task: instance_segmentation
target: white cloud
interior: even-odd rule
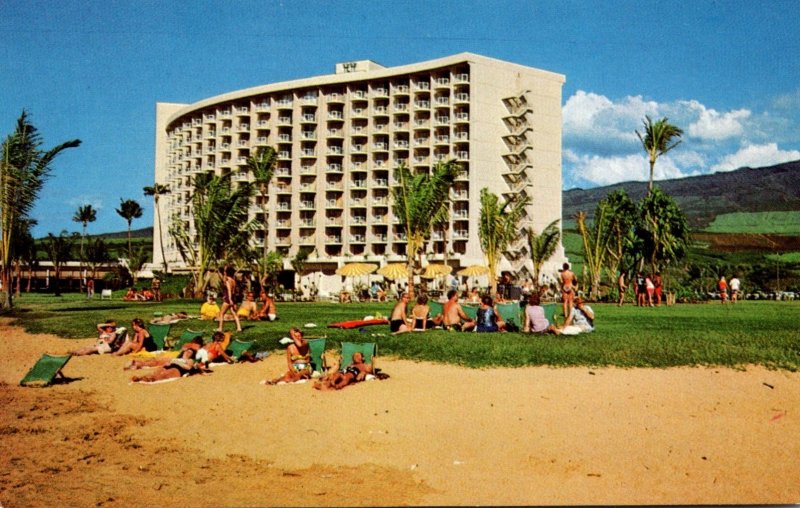
[[[565,158],[572,168],[572,179],[577,185],[583,182],[596,186],[603,186],[628,181],[649,181],[649,164],[645,156],[634,154],[623,156],[602,157],[595,155],[580,155],[565,151]],[[677,178],[687,176],[667,155],[658,159],[654,169],[654,180]]]
[[[665,102],[646,100],[641,96],[627,96],[620,99],[613,99],[594,93],[580,90],[566,100],[563,110],[563,147],[564,181],[566,186],[588,186],[607,185],[624,181],[645,181],[649,179],[649,169],[641,144],[635,134],[635,130],[642,131],[642,121],[646,115],[654,119],[666,117],[685,132],[681,144],[656,162],[654,179],[678,178],[716,171],[729,171],[743,166],[760,167],[800,159],[800,153],[796,150],[799,140],[792,119],[784,115],[775,115],[775,110],[755,111],[745,108],[718,110],[709,107],[696,100],[680,100]],[[792,93],[782,97],[773,104],[773,108],[793,106],[800,95]],[[778,143],[792,148],[780,150]]]
[[[629,96],[616,103],[604,96],[579,90],[566,101],[562,111],[564,136],[568,144],[592,146],[596,150],[608,153],[621,152],[630,152],[632,147],[636,147],[638,143],[634,130],[640,125],[645,115],[655,115],[658,110],[658,103],[646,101],[640,96]]]
[[[714,171],[731,171],[743,167],[757,167],[768,166],[790,161],[800,159],[800,151],[796,150],[783,150],[779,149],[777,143],[768,143],[759,145],[748,145],[741,148],[735,153],[724,157],[719,163],[710,168]]]
[[[751,115],[750,111],[746,109],[742,109],[721,113],[713,109],[709,109],[693,100],[692,105],[697,105],[696,110],[700,112],[697,120],[690,124],[687,130],[688,135],[697,138],[717,141],[734,137],[740,137],[744,131],[743,121],[748,119]]]

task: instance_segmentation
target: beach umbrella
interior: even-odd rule
[[[440,264],[429,264],[426,268],[424,272],[421,276],[428,279],[434,279],[438,277],[442,277],[450,274],[453,268],[448,265]]]
[[[408,272],[405,264],[401,263],[392,263],[386,265],[378,270],[377,273],[389,279],[396,280],[401,279],[408,278]]]
[[[458,275],[470,277],[476,276],[485,275],[489,273],[489,268],[483,265],[470,265],[463,269],[458,271]]]
[[[346,264],[336,270],[336,274],[347,277],[353,277],[367,275],[373,272],[377,269],[377,266],[373,264],[356,262]]]

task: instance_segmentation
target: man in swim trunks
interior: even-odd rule
[[[574,297],[576,290],[575,284],[577,280],[574,273],[570,269],[569,263],[565,262],[562,267],[560,277],[564,316],[570,316],[574,305]]]
[[[445,328],[450,330],[465,331],[474,329],[476,322],[469,317],[458,302],[458,292],[454,289],[450,289],[447,294],[448,300],[443,306],[443,310],[442,314],[443,318],[442,323]]]
[[[342,373],[335,369],[333,374],[314,384],[314,388],[320,390],[339,390],[350,384],[364,380],[368,374],[372,373],[372,366],[364,362],[364,355],[360,352],[355,352],[352,356],[352,363],[346,367]]]
[[[393,334],[397,334],[407,332],[411,330],[408,325],[407,312],[407,307],[409,299],[408,293],[403,293],[398,302],[393,309],[390,318],[390,330]]]

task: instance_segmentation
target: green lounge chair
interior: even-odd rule
[[[476,320],[477,318],[478,307],[473,305],[462,305],[462,308],[467,316],[472,320]]]
[[[500,303],[495,306],[502,319],[507,323],[511,322],[521,328],[520,319],[520,309],[519,303],[516,302],[512,303]]]
[[[432,300],[428,302],[430,317],[433,318],[443,313],[443,305],[437,301]]]
[[[226,349],[226,353],[232,358],[236,361],[238,361],[239,357],[245,352],[251,349],[255,341],[242,341],[235,339],[228,344]]]
[[[318,338],[316,339],[307,339],[309,346],[313,371],[323,374],[326,369],[324,354],[326,347],[326,338]]]
[[[548,303],[546,304],[541,304],[544,310],[545,316],[551,325],[555,325],[555,316],[559,306],[555,303]]]
[[[340,366],[340,370],[343,370],[352,363],[352,355],[357,352],[361,352],[364,357],[364,362],[373,366],[374,370],[374,360],[377,355],[377,343],[364,343],[342,342],[341,344],[342,358]]]
[[[61,371],[72,355],[55,355],[43,354],[41,357],[20,382],[20,386],[50,386],[58,374],[63,379],[65,377]]]
[[[175,342],[172,349],[178,351],[182,348],[182,346],[192,341],[197,336],[203,337],[204,332],[200,331],[196,331],[188,329],[182,333],[177,342]]]
[[[171,326],[170,324],[151,324],[148,326],[148,330],[152,337],[159,351],[163,351],[165,348],[167,339]]]

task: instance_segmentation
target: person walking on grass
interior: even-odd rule
[[[729,280],[729,285],[731,293],[731,303],[735,304],[738,300],[738,297],[740,289],[740,281],[735,275]]]
[[[234,277],[235,273],[234,269],[228,265],[225,270],[225,275],[223,280],[222,297],[223,303],[218,318],[219,325],[217,330],[223,332],[223,325],[226,314],[230,311],[236,324],[236,331],[241,332],[242,329],[238,314],[238,308],[235,299],[235,295],[236,281]]]
[[[617,281],[618,285],[619,299],[617,304],[621,307],[624,303],[625,295],[627,287],[626,282],[626,270],[621,270]]]
[[[727,303],[728,293],[728,285],[726,280],[724,276],[721,276],[717,284],[718,290],[720,297],[722,305],[723,304]]]

